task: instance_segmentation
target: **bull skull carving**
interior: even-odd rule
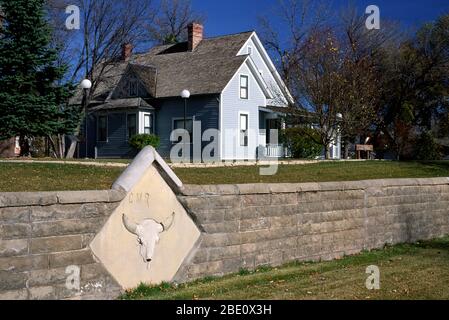
[[[159,234],[167,231],[172,227],[174,220],[175,213],[173,212],[170,218],[163,222],[158,222],[152,219],[146,219],[138,224],[131,222],[125,214],[122,215],[122,218],[124,226],[128,231],[138,237],[138,243],[140,246],[140,253],[145,262],[151,262],[154,252],[156,244],[160,241]]]

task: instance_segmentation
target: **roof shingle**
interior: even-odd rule
[[[134,54],[128,62],[116,62],[108,65],[97,86],[91,100],[98,102],[105,101],[118,84],[129,66],[141,80],[152,97],[157,98],[163,98],[179,96],[182,90],[188,89],[192,95],[213,94],[221,93],[227,84],[246,59],[247,55],[237,56],[238,52],[254,32],[250,31],[237,34],[205,39],[201,41],[194,51],[187,51],[187,42],[177,44],[157,46],[151,49],[146,53]],[[76,104],[81,102],[81,89],[70,102]]]

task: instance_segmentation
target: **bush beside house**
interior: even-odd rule
[[[320,140],[318,134],[315,129],[310,128],[298,127],[293,128],[287,128],[281,132],[281,142],[285,144],[290,151],[293,158],[304,159],[313,159],[321,155],[323,148],[321,144],[316,142]]]
[[[129,144],[138,151],[140,151],[147,146],[151,146],[157,149],[160,145],[160,139],[158,136],[151,134],[137,134],[139,135],[135,135],[129,140]]]

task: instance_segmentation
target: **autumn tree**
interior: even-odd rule
[[[412,156],[408,147],[413,143],[413,137],[416,132],[432,129],[432,122],[446,116],[448,111],[449,65],[449,15],[444,15],[435,22],[424,25],[415,36],[402,43],[399,47],[387,52],[383,60],[381,71],[382,75],[381,117],[380,129],[389,138],[398,159]]]

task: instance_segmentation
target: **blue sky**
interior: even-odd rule
[[[206,16],[205,32],[207,37],[257,29],[257,17],[271,12],[271,8],[276,5],[277,0],[192,0],[193,8],[197,11],[203,12]],[[381,18],[394,19],[400,21],[405,28],[410,28],[415,29],[422,23],[433,20],[443,13],[449,13],[449,0],[352,0],[358,8],[362,16],[367,5],[376,5],[380,8]],[[348,0],[330,0],[333,7],[337,10],[348,5]]]

